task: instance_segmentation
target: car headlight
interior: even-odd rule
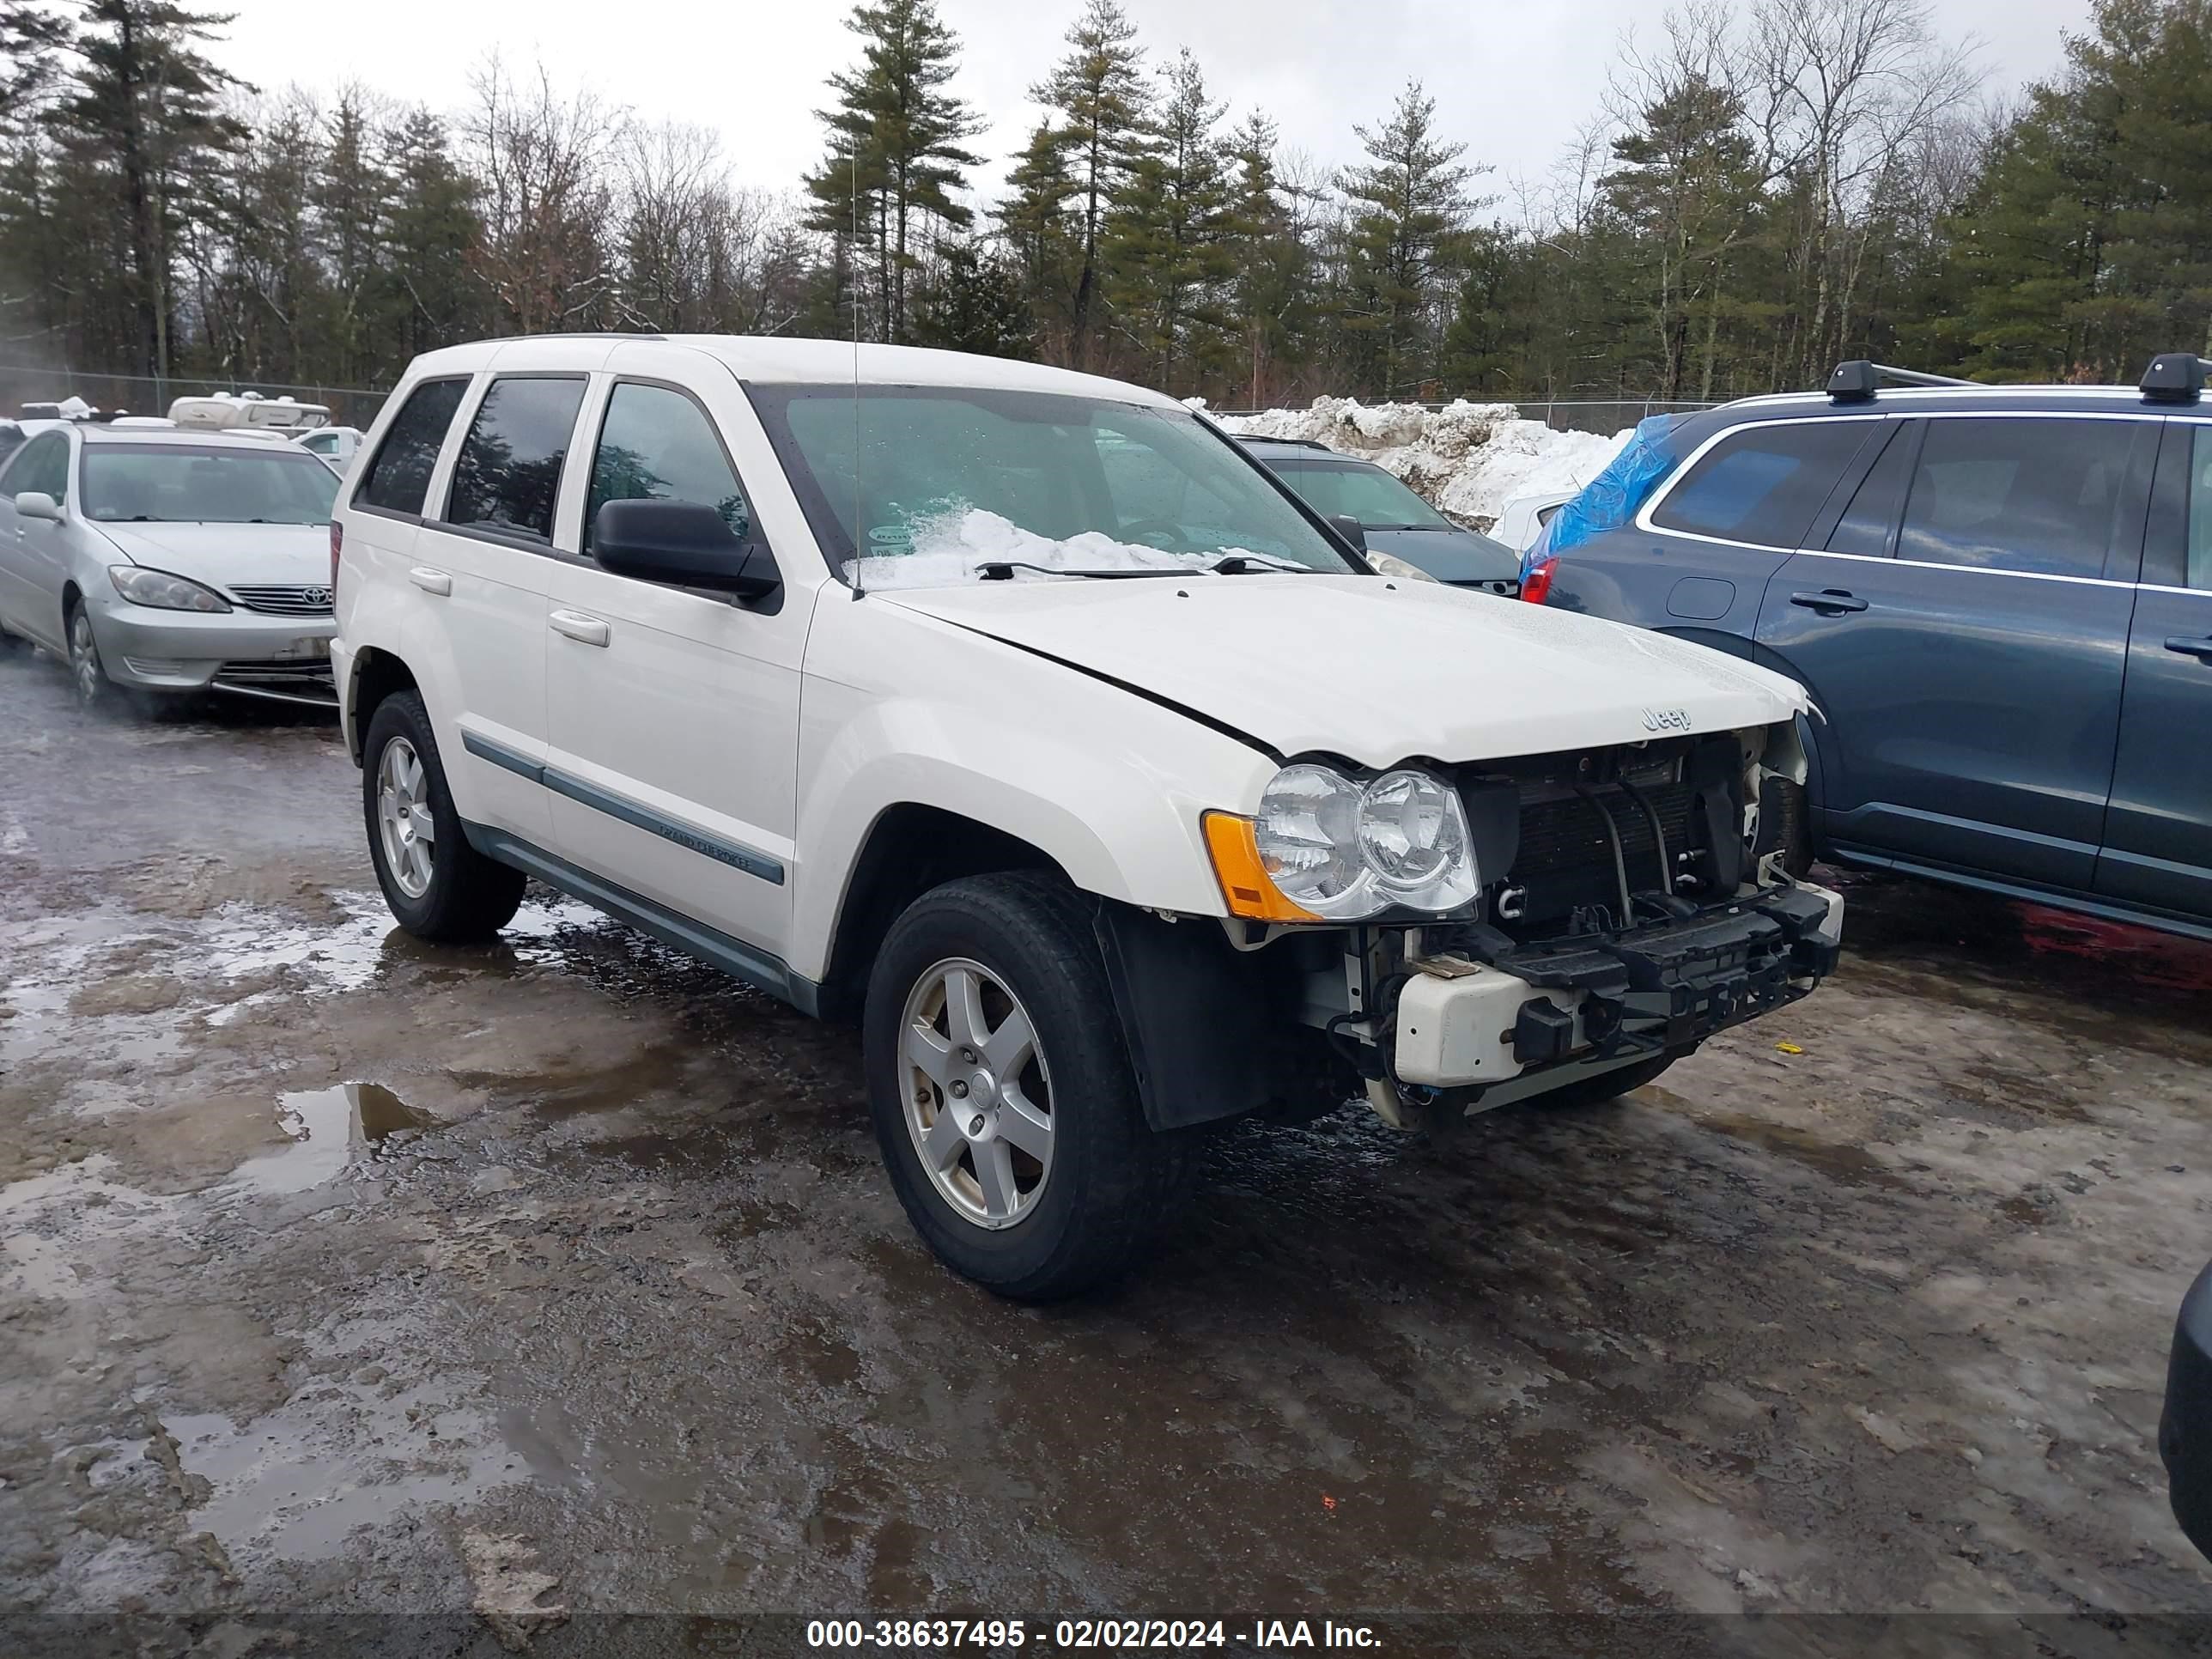
[[[153,608],[211,613],[229,611],[233,607],[221,594],[201,584],[165,572],[132,565],[110,566],[108,573],[118,593],[131,603]]]
[[[1460,908],[1480,892],[1480,878],[1462,805],[1456,791],[1427,773],[1405,769],[1384,774],[1364,786],[1328,767],[1304,763],[1282,769],[1265,790],[1253,829],[1255,849],[1266,878],[1283,899],[1320,919],[1358,921],[1398,907],[1440,913]]]
[[[1428,582],[1439,581],[1438,578],[1406,560],[1389,554],[1370,550],[1364,555],[1367,562],[1376,573],[1389,577]]]

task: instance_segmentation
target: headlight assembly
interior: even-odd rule
[[[228,612],[233,607],[221,594],[200,584],[168,573],[133,565],[109,566],[108,574],[118,593],[131,603],[152,608],[210,613]]]
[[[1370,550],[1364,555],[1370,567],[1378,574],[1387,577],[1426,582],[1437,582],[1439,579],[1410,562],[1393,555]]]
[[[1363,785],[1328,767],[1302,763],[1279,770],[1265,791],[1249,835],[1258,869],[1233,882],[1223,873],[1232,912],[1267,920],[1360,921],[1397,907],[1440,914],[1462,907],[1477,896],[1481,884],[1463,808],[1456,791],[1425,772],[1400,769]],[[1247,900],[1256,875],[1298,915]],[[1208,823],[1218,869],[1222,867],[1221,838]]]

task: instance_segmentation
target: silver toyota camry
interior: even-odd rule
[[[328,648],[333,626],[328,528],[338,477],[323,461],[290,444],[210,433],[59,422],[26,423],[32,434],[0,467],[0,632],[29,639],[67,660],[79,696],[89,704],[210,691],[335,708]]]

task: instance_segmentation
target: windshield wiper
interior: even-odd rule
[[[1194,574],[1192,570],[1165,568],[1116,568],[1089,569],[1051,566],[1024,561],[990,561],[976,567],[981,580],[1012,580],[1014,570],[1024,569],[1054,575],[1097,580],[1115,580],[1161,577],[1182,577]]]
[[[1239,553],[1228,555],[1206,568],[1216,574],[1237,574],[1253,572],[1275,572],[1292,574],[1322,574],[1311,567],[1291,562],[1279,562],[1262,556]]]

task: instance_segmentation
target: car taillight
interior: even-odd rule
[[[337,587],[343,539],[343,526],[334,519],[329,526],[330,568],[330,583],[334,600]]]
[[[1558,560],[1556,555],[1532,564],[1522,574],[1519,596],[1523,601],[1539,605],[1545,604],[1557,567]]]

